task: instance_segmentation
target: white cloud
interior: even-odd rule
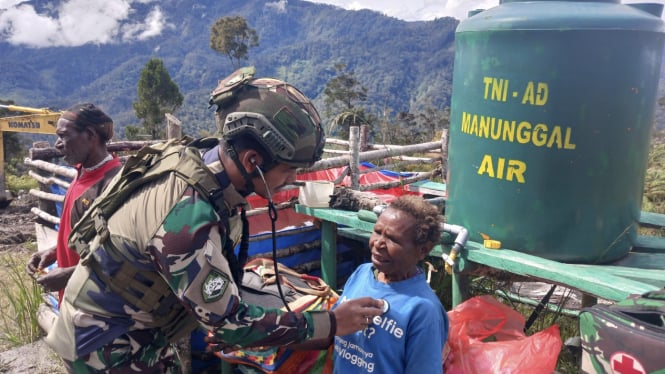
[[[413,21],[432,20],[436,18],[447,17],[453,17],[459,19],[466,19],[468,11],[476,9],[487,9],[499,5],[499,0],[410,0],[406,1],[402,0],[306,0],[312,2],[329,4],[352,10],[369,9],[374,10],[389,16],[408,21]]]
[[[265,8],[272,9],[278,12],[278,13],[282,13],[286,12],[286,8],[287,6],[288,0],[278,0],[280,1],[270,2],[265,4]]]
[[[4,10],[8,9],[25,1],[26,0],[0,0],[0,10]]]
[[[154,5],[145,19],[138,19],[133,5],[152,6],[149,4],[159,4],[158,0],[65,0],[48,2],[36,11],[33,0],[0,0],[0,42],[37,47],[62,46],[78,46],[90,43],[97,44],[128,42],[150,38],[161,34],[166,27],[171,27],[167,22],[167,17],[158,5]],[[499,5],[500,0],[306,0],[311,2],[335,5],[345,9],[371,9],[392,17],[408,21],[421,21],[444,17],[452,17],[462,20],[466,18],[469,11],[477,9],[489,9]],[[268,7],[283,11],[287,6],[287,0],[275,0],[265,4]],[[643,0],[625,0],[624,3],[643,2]],[[665,0],[652,0],[661,3]]]
[[[392,17],[408,21],[425,21],[443,17],[452,17],[462,20],[467,18],[469,11],[480,9],[486,10],[498,6],[501,0],[305,0],[314,3],[324,3],[338,6],[345,9],[355,10],[364,9],[370,9]],[[643,3],[648,1],[642,0],[624,0],[622,4],[639,3]],[[651,2],[663,4],[664,0],[652,0]]]
[[[149,3],[155,0],[68,0],[60,2],[52,11],[47,14],[37,12],[30,1],[0,0],[0,37],[10,43],[36,47],[65,46],[78,46],[90,43],[95,44],[103,44],[146,39],[160,34],[166,25],[166,19],[158,6],[153,7],[145,19],[135,19],[136,15],[132,8],[133,3]]]
[[[135,40],[144,40],[161,34],[164,28],[168,26],[164,15],[160,7],[154,7],[146,18],[145,22],[129,24],[123,26],[123,40],[128,41]]]

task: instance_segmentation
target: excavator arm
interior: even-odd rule
[[[40,134],[55,134],[57,122],[62,112],[51,111],[45,108],[35,108],[12,105],[0,105],[0,109],[5,109],[9,111],[18,112],[31,113],[23,115],[4,117],[0,118],[0,209],[8,206],[12,199],[11,193],[6,189],[5,180],[4,139],[3,132],[16,132]]]
[[[44,112],[35,113],[26,115],[15,116],[0,118],[0,132],[6,132],[4,131],[31,133],[48,134],[55,134],[56,130],[56,125],[61,113],[44,110]],[[21,110],[25,109],[25,107],[20,107],[0,105],[0,108],[22,108],[18,110]],[[14,111],[17,109],[8,109]]]

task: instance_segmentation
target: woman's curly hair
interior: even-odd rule
[[[416,221],[415,234],[415,244],[425,244],[430,242],[432,247],[441,241],[443,219],[437,206],[430,203],[420,196],[414,195],[403,195],[390,202],[389,207],[405,212],[414,217]]]

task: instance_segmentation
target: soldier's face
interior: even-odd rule
[[[260,196],[267,199],[269,197],[268,188],[270,192],[270,196],[274,195],[277,191],[286,185],[291,184],[296,180],[296,174],[297,168],[281,163],[264,174],[266,183],[264,184],[260,177],[254,179],[255,193]]]

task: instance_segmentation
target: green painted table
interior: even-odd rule
[[[567,264],[538,257],[507,249],[486,249],[479,243],[468,241],[460,254],[453,278],[453,304],[457,305],[468,297],[469,282],[468,275],[482,265],[514,274],[524,276],[549,283],[561,285],[578,290],[587,295],[614,301],[625,299],[629,294],[638,294],[665,287],[665,238],[639,236],[632,251],[625,257],[611,264],[595,265]],[[329,284],[336,284],[336,243],[338,235],[367,240],[372,230],[377,215],[368,211],[353,212],[324,208],[312,208],[296,204],[295,211],[321,219],[322,240],[322,255],[321,260],[322,278]],[[640,225],[651,227],[665,227],[665,215],[646,212],[642,212]],[[450,249],[445,243],[436,247],[432,252],[432,256],[439,256]]]

